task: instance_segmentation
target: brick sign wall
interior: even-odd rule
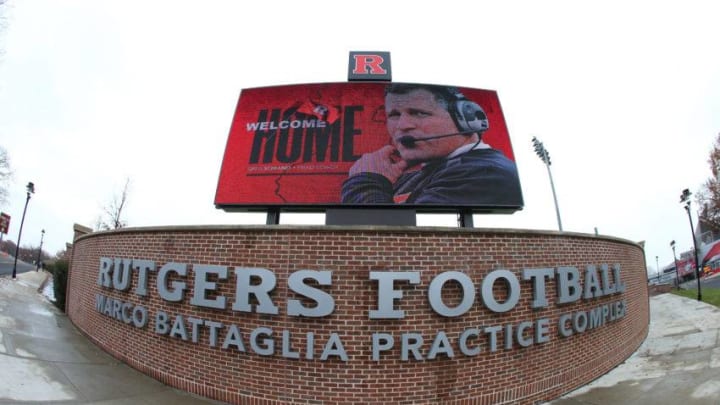
[[[67,296],[67,313],[76,326],[103,349],[129,365],[169,385],[204,396],[232,403],[276,404],[285,403],[532,403],[553,399],[606,373],[633,353],[648,334],[649,311],[643,250],[627,240],[569,233],[506,230],[369,227],[216,227],[135,228],[87,235],[75,240]]]

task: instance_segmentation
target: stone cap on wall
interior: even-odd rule
[[[89,232],[78,237],[82,239],[112,233],[120,234],[125,233],[189,232],[226,231],[235,230],[265,232],[271,231],[286,232],[340,232],[344,231],[359,232],[379,232],[384,233],[399,232],[412,233],[485,234],[490,233],[501,234],[530,235],[579,238],[598,239],[624,243],[638,247],[644,251],[644,241],[638,242],[613,236],[575,232],[533,229],[505,228],[461,228],[457,227],[413,226],[365,225],[173,225],[170,226],[129,227],[103,231]]]
[[[73,226],[74,235],[73,237],[73,241],[84,235],[92,233],[94,231],[90,228],[76,223]]]

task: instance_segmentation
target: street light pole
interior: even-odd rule
[[[690,199],[691,193],[688,189],[684,189],[680,197],[681,198],[680,202],[685,203],[684,207],[688,215],[692,238],[693,244],[695,263],[695,273],[697,281],[697,285],[698,295],[697,300],[702,302],[702,297],[700,279],[700,275],[698,257],[698,253],[696,244],[696,240],[694,231],[690,209],[690,205],[691,203]]]
[[[658,282],[660,281],[661,277],[660,277],[661,275],[659,266],[658,261],[658,257],[656,254],[656,271],[658,276]]]
[[[29,181],[26,186],[27,196],[21,220],[15,254],[12,274],[12,278],[15,279],[16,277],[16,270],[20,244],[23,225],[26,212],[28,204],[32,194],[34,193],[34,183]]]
[[[533,136],[532,140],[534,147],[536,153],[545,164],[547,169],[551,185],[554,200],[557,219],[559,230],[561,232],[563,231],[558,203],[552,175],[550,167],[551,163],[549,152],[545,149],[543,143]]]
[[[37,267],[36,266],[36,271],[39,271],[40,267],[40,263],[42,250],[42,246],[44,237],[45,230],[43,229],[42,229],[41,234],[41,238],[40,245],[38,253],[38,255],[36,263]]]
[[[676,272],[676,285],[679,290],[680,287],[679,272],[676,255],[675,246],[675,242],[673,239],[670,243],[671,249],[672,247],[674,261]]]

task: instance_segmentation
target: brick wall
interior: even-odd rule
[[[67,313],[76,326],[93,341],[121,361],[169,385],[204,396],[231,403],[273,404],[288,403],[435,403],[466,404],[532,403],[553,399],[604,374],[630,356],[644,340],[648,331],[649,311],[644,254],[640,246],[626,240],[569,233],[507,230],[383,227],[203,226],[197,227],[135,228],[87,235],[75,240],[67,297]],[[533,297],[531,282],[522,280],[522,269],[564,266],[576,266],[582,275],[587,265],[620,264],[625,293],[558,305],[556,283],[551,279],[545,283],[550,306],[539,309],[530,308]],[[137,273],[128,292],[99,286],[97,282],[101,256],[154,260],[157,268],[169,262],[188,263],[188,277],[172,277],[170,281],[185,281],[188,289],[180,302],[166,302],[156,293],[156,272],[150,274],[147,297],[136,295]],[[288,289],[288,275],[303,269],[332,271],[332,286],[315,286],[333,296],[335,308],[331,315],[319,318],[287,316],[287,298],[303,298]],[[234,267],[253,267],[270,269],[278,279],[271,297],[280,310],[278,315],[231,311],[235,293]],[[472,278],[477,296],[471,309],[462,316],[450,318],[437,315],[428,304],[428,286],[434,277],[446,271],[460,271]],[[504,329],[497,333],[498,349],[491,352],[488,334],[470,340],[470,346],[482,348],[478,355],[462,355],[457,344],[459,335],[470,328],[512,325],[540,319],[549,319],[549,342],[522,347],[515,340],[509,350],[504,347]],[[394,304],[407,313],[403,319],[370,319],[368,312],[377,308],[378,283],[368,278],[371,271],[420,271],[420,284],[397,283],[404,296]],[[520,279],[520,302],[507,313],[492,313],[480,300],[480,285],[487,273],[499,269],[508,269]],[[561,315],[583,311],[624,299],[627,311],[622,318],[569,337],[559,336],[558,325]],[[190,305],[193,283],[192,263],[229,266],[228,279],[217,281],[217,288],[208,298],[227,297],[226,309],[212,309]],[[192,342],[189,325],[187,342],[178,328],[171,336],[156,333],[154,316],[159,312],[222,323],[215,348],[210,343],[210,329],[200,326],[197,343]],[[95,309],[97,293],[146,308],[150,321],[143,329],[129,325]],[[451,343],[434,358],[401,360],[401,334],[418,334],[424,341],[418,352],[425,358],[441,330]],[[274,355],[261,355],[251,349],[250,332],[263,327],[273,329]],[[396,344],[376,361],[372,360],[372,333],[391,333]],[[319,359],[333,332],[338,335],[348,357],[345,362],[337,356]],[[442,291],[443,302],[452,307],[462,298],[458,283],[447,283]],[[299,352],[299,359],[282,357],[282,332],[290,333],[290,350]],[[231,325],[237,325],[243,347],[235,343],[222,348]],[[501,303],[509,293],[505,283],[497,283],[493,293]],[[307,353],[307,332],[314,332],[314,348]]]

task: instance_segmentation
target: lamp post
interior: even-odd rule
[[[670,243],[671,249],[672,247],[674,261],[676,272],[676,285],[679,290],[680,287],[679,272],[676,255],[675,246],[675,242],[673,239]]]
[[[659,266],[658,261],[658,257],[656,254],[656,268],[658,280],[659,283],[660,281],[661,275]]]
[[[561,232],[563,231],[559,209],[556,194],[553,180],[550,168],[551,162],[550,158],[549,153],[544,147],[543,143],[533,136],[532,141],[536,153],[545,164],[547,168],[554,200],[559,231]]]
[[[702,300],[701,286],[700,281],[700,276],[698,258],[697,254],[698,254],[692,220],[690,209],[690,205],[691,203],[690,199],[691,193],[688,189],[684,189],[680,197],[680,202],[685,204],[684,207],[688,215],[690,225],[693,244],[694,253],[695,261],[695,273],[697,281],[697,285],[698,295],[697,300],[700,301]]]
[[[41,234],[41,238],[40,245],[38,253],[37,261],[36,266],[37,264],[36,271],[39,271],[40,267],[40,263],[42,250],[42,246],[44,237],[45,230],[43,229],[42,228]]]
[[[20,244],[23,225],[26,212],[28,204],[32,194],[34,193],[34,183],[29,181],[26,186],[27,196],[24,208],[18,235],[18,241],[17,239],[16,249],[13,268],[12,274],[12,278],[15,279],[16,277],[16,270]]]

